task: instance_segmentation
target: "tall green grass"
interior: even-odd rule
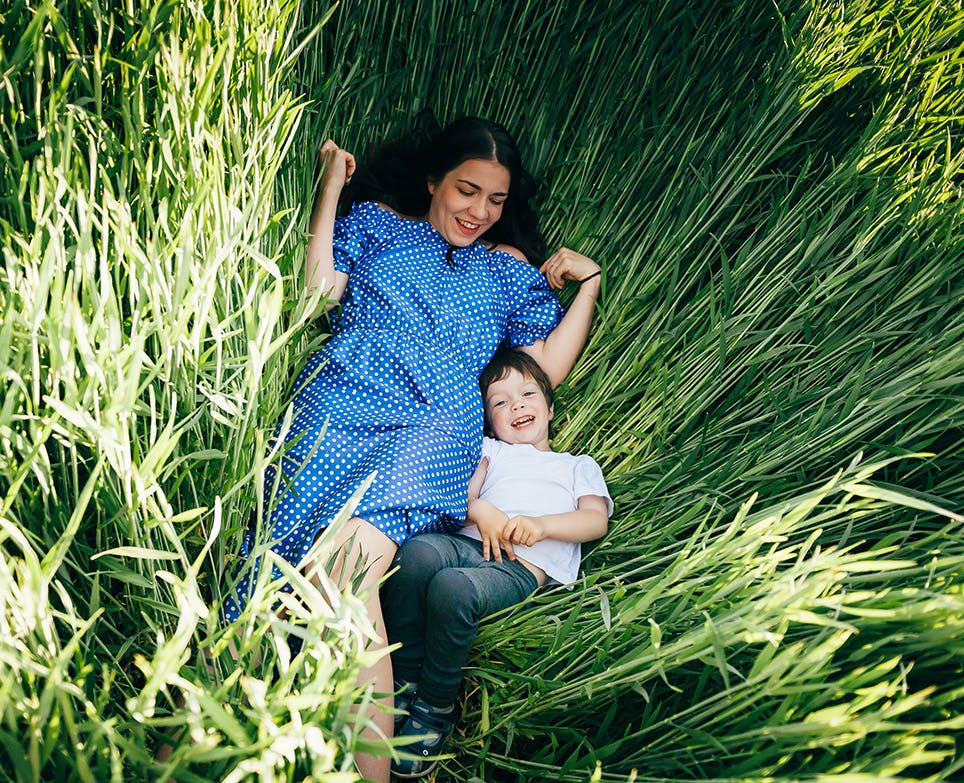
[[[97,3],[19,4],[3,14],[2,318],[0,356],[5,389],[0,417],[4,595],[1,666],[3,777],[93,781],[162,778],[176,770],[178,779],[283,779],[295,757],[320,780],[341,780],[358,735],[350,715],[355,670],[366,661],[367,622],[358,600],[334,596],[298,631],[312,637],[312,652],[293,664],[269,595],[246,617],[247,644],[238,663],[200,660],[201,643],[218,651],[226,640],[213,604],[235,573],[238,536],[250,516],[267,455],[266,438],[283,408],[306,307],[291,284],[289,255],[298,244],[297,211],[282,207],[275,190],[305,104],[286,82],[299,41],[292,36],[293,4],[190,4],[171,2],[104,7]],[[183,727],[182,741],[167,768],[152,769],[155,745]],[[187,702],[171,718],[175,693]]]
[[[559,394],[555,448],[589,452],[603,465],[618,508],[609,534],[585,559],[585,576],[573,591],[551,590],[484,627],[473,659],[453,751],[436,780],[693,780],[950,781],[962,776],[962,433],[964,358],[961,195],[964,15],[956,4],[914,0],[846,3],[380,3],[128,3],[17,3],[0,14],[0,248],[0,369],[5,383],[0,415],[0,779],[352,780],[352,754],[367,748],[354,714],[372,695],[353,685],[371,631],[357,597],[299,577],[281,620],[266,583],[240,621],[241,658],[234,662],[216,608],[241,567],[234,553],[249,519],[260,520],[260,481],[295,372],[324,335],[298,285],[317,149],[326,136],[359,153],[372,141],[405,129],[415,112],[430,105],[443,120],[467,113],[494,116],[512,129],[542,187],[540,209],[548,239],[595,256],[606,270],[596,327],[581,361]],[[169,763],[153,762],[154,748],[177,735]],[[287,635],[303,637],[305,652],[292,657]]]

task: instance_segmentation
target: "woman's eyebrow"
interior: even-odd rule
[[[459,179],[458,182],[461,182],[477,190],[482,190],[481,186],[469,180],[465,179]],[[492,194],[494,196],[506,196],[509,194],[506,192],[497,192]]]

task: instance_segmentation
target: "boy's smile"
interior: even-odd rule
[[[496,438],[504,442],[514,444],[528,444],[545,451],[549,450],[549,425],[553,416],[553,405],[547,405],[546,399],[538,384],[533,378],[510,368],[504,377],[491,383],[486,391],[485,404],[487,418],[491,429]]]

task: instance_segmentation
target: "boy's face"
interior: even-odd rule
[[[497,439],[510,444],[529,444],[541,450],[549,451],[549,425],[553,415],[553,407],[547,404],[543,393],[534,379],[511,368],[503,378],[490,384],[485,394],[485,411],[491,429]]]

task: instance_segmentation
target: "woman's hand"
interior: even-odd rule
[[[550,286],[555,289],[561,289],[567,281],[580,281],[600,271],[599,265],[589,258],[568,248],[561,248],[548,258],[540,268],[540,272],[545,276]]]
[[[333,140],[329,139],[322,145],[319,155],[322,172],[322,177],[319,190],[339,193],[344,185],[350,180],[356,169],[355,157],[350,153],[338,147]]]

